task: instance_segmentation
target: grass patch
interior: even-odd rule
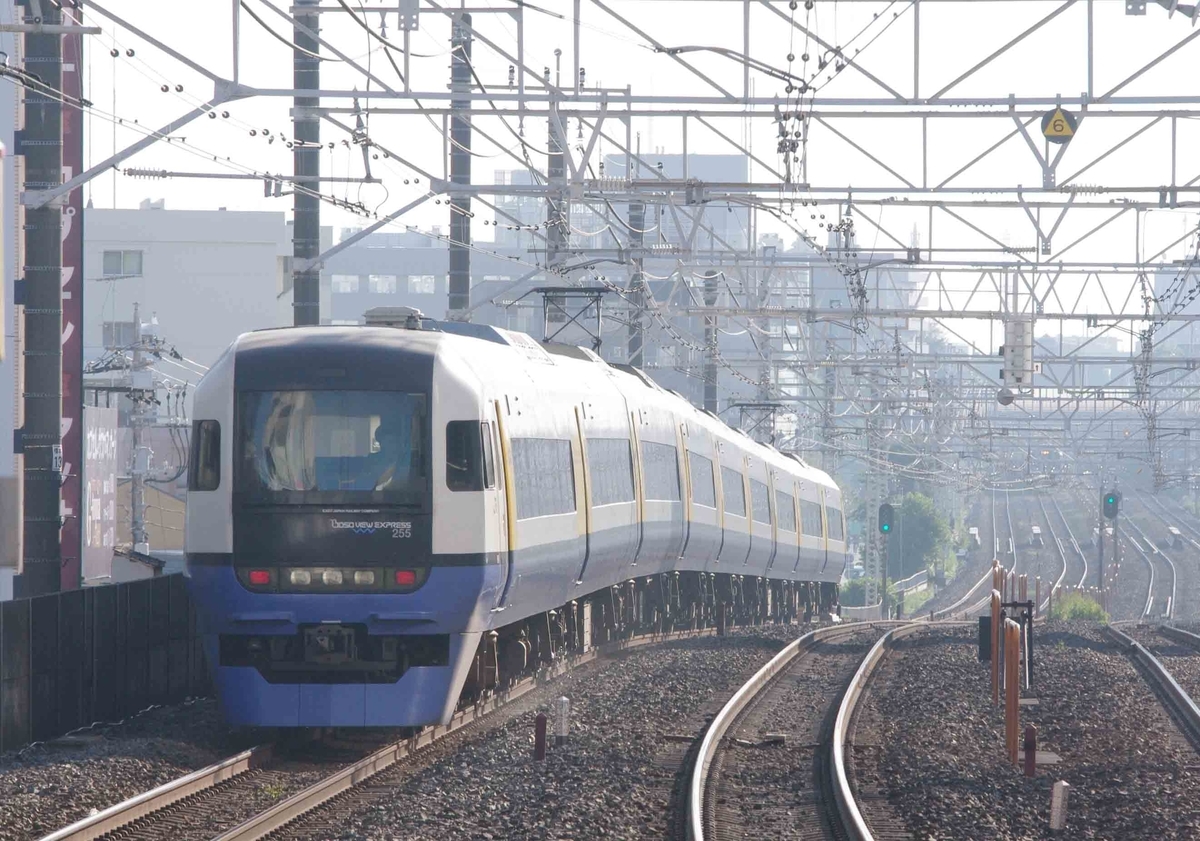
[[[1053,620],[1076,621],[1108,621],[1109,617],[1096,600],[1086,594],[1071,592],[1056,598],[1052,606],[1049,618]]]
[[[910,617],[919,612],[922,608],[934,595],[932,586],[927,586],[925,590],[917,592],[912,592],[905,594],[904,601],[904,615]]]

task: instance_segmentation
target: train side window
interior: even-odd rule
[[[843,523],[841,510],[831,505],[826,505],[826,515],[828,526],[828,536],[830,540],[842,540],[844,536],[843,533]]]
[[[693,452],[689,452],[692,500],[696,504],[716,509],[713,463],[709,458]]]
[[[817,503],[802,499],[800,503],[801,511],[801,534],[819,538],[824,536],[821,522],[821,506]]]
[[[796,532],[796,526],[795,511],[793,505],[793,497],[789,494],[780,491],[776,491],[776,507],[780,529],[789,532]]]
[[[751,503],[753,519],[757,522],[770,525],[771,521],[769,502],[769,490],[764,483],[751,479],[750,483],[751,489]]]
[[[607,438],[590,438],[587,443],[587,453],[588,467],[591,479],[591,495],[593,507],[625,502],[633,502],[634,496],[631,453],[629,439]]]
[[[652,500],[680,501],[680,486],[676,446],[646,441],[641,442],[643,461],[643,470],[645,478],[645,499]]]
[[[446,482],[449,489],[456,492],[480,491],[484,489],[483,445],[481,441],[481,427],[478,421],[449,421],[446,427]]]
[[[200,420],[194,422],[191,439],[191,448],[189,470],[189,491],[216,491],[220,483],[220,423],[215,420]]]
[[[743,482],[743,476],[741,472],[728,467],[721,467],[724,496],[724,509],[726,513],[742,517],[746,517],[746,507],[745,490]]]
[[[538,517],[572,512],[576,510],[573,458],[570,440],[556,439],[513,438],[511,444],[514,489],[516,497],[517,519],[522,520]]]
[[[485,488],[496,488],[496,476],[491,426],[487,421],[481,424],[482,432],[484,479]]]

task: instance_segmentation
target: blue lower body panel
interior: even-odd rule
[[[309,727],[420,726],[448,721],[457,703],[504,572],[498,564],[434,568],[424,586],[410,594],[287,594],[250,592],[238,582],[229,566],[196,566],[189,568],[189,584],[210,669],[225,719],[235,725],[274,727]],[[303,627],[332,622],[365,626],[368,636],[440,637],[448,640],[448,654],[443,665],[410,665],[394,682],[296,683],[271,682],[253,665],[221,665],[221,637],[292,637]]]
[[[477,646],[479,633],[452,636],[450,664],[444,667],[413,667],[394,684],[270,684],[254,667],[218,667],[213,668],[220,706],[226,721],[232,725],[275,727],[326,727],[419,726],[447,722],[452,715]],[[215,635],[204,638],[210,662],[218,662]]]

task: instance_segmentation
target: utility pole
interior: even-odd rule
[[[316,325],[320,323],[320,268],[309,264],[320,255],[320,211],[318,193],[320,189],[320,117],[315,113],[320,103],[319,97],[295,96],[293,118],[294,149],[293,222],[293,322],[295,326]],[[316,55],[320,47],[316,38],[309,34],[319,31],[318,0],[295,0],[294,51],[294,88],[298,91],[317,91],[320,87],[320,62]]]
[[[1102,594],[1104,586],[1104,549],[1105,527],[1102,502],[1097,511],[1098,521],[1098,528],[1097,545],[1098,549],[1097,564],[1097,586]],[[1102,488],[1103,484],[1101,480],[1101,496],[1103,493]]]
[[[133,321],[135,342],[132,351],[130,394],[132,409],[130,419],[132,439],[131,496],[131,537],[134,551],[149,554],[149,542],[145,522],[145,482],[149,467],[149,450],[144,441],[144,429],[148,425],[147,408],[154,398],[154,393],[151,375],[145,368],[142,354],[143,337],[139,303],[134,302]]]
[[[717,316],[711,312],[704,319],[704,409],[716,415],[717,409],[717,372],[716,357],[718,345]],[[718,271],[710,270],[704,274],[704,306],[711,309],[716,307],[718,295],[717,283]]]
[[[52,202],[40,207],[22,207],[24,238],[17,302],[24,304],[23,389],[24,425],[17,433],[16,451],[24,456],[23,573],[15,580],[14,593],[17,597],[29,597],[61,590],[60,497],[62,462],[62,213],[60,204]],[[57,188],[62,182],[62,105],[55,96],[24,88],[24,128],[16,133],[15,153],[24,156],[23,191],[28,192]],[[28,32],[24,36],[24,64],[48,89],[62,89],[62,35]],[[62,11],[52,3],[42,3],[40,23],[59,27],[63,22]],[[23,1],[24,23],[33,23],[34,13]]]
[[[450,210],[448,319],[459,320],[470,305],[471,200],[469,196],[452,196]],[[450,164],[450,181],[456,185],[470,185],[472,129],[470,114],[471,101],[467,99],[452,100]],[[452,24],[451,55],[451,89],[453,93],[471,93],[471,63],[472,41],[470,33],[471,15],[466,12],[457,13]]]
[[[569,210],[566,200],[566,174],[564,153],[565,125],[560,133],[557,124],[560,118],[558,95],[553,92],[559,85],[557,66],[555,85],[551,90],[551,98],[548,121],[547,205],[548,212],[546,233],[547,247],[546,269],[551,269],[557,262],[568,241],[567,228],[569,218]],[[555,49],[556,65],[561,59],[561,49]],[[549,68],[546,68],[546,81],[549,82]]]
[[[630,281],[629,300],[631,311],[628,326],[628,363],[632,366],[639,368],[644,366],[644,338],[645,330],[644,317],[645,295],[643,267],[643,258],[635,255],[632,259],[633,270]],[[639,201],[629,203],[629,225],[630,229],[629,246],[631,250],[643,248],[644,243],[645,221],[645,204]]]

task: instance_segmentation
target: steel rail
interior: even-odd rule
[[[1104,628],[1113,639],[1134,661],[1156,695],[1167,704],[1195,747],[1200,749],[1200,708],[1174,678],[1168,669],[1142,645],[1112,625]],[[1200,644],[1200,639],[1191,634],[1164,626],[1160,628],[1167,635],[1191,645]],[[1198,642],[1192,642],[1179,635],[1195,638]]]
[[[1170,570],[1170,593],[1163,616],[1169,619],[1173,618],[1175,606],[1177,583],[1177,569],[1173,560],[1154,544],[1150,540],[1130,516],[1126,515],[1125,522],[1152,551],[1147,553],[1137,542],[1127,535],[1127,539],[1135,548],[1151,568],[1150,586],[1146,606],[1142,614],[1143,618],[1148,618],[1151,611],[1155,576],[1154,571],[1154,564],[1149,554],[1155,554],[1165,560]]]
[[[1009,542],[1012,558],[1011,572],[1016,572],[1019,561],[1014,531],[1012,524],[1010,491],[1005,490],[1005,515],[1008,525]],[[991,595],[990,592],[963,612],[965,616],[983,610],[989,603]]]
[[[1166,519],[1167,515],[1173,518],[1181,525],[1181,536],[1196,549],[1200,551],[1200,542],[1196,541],[1196,536],[1200,535],[1200,531],[1188,521],[1191,513],[1184,511],[1175,512],[1157,497],[1150,497],[1157,507],[1161,509],[1161,513],[1155,512],[1158,517],[1167,525],[1172,524]],[[1149,509],[1154,510],[1144,502],[1145,498],[1139,496],[1139,501]]]
[[[619,651],[672,641],[715,635],[714,629],[645,635],[628,640],[621,640],[599,646],[581,655],[564,660],[538,675],[521,680],[508,690],[494,695],[470,707],[456,712],[449,723],[425,728],[412,737],[389,745],[313,784],[267,810],[258,814],[218,836],[214,841],[252,841],[266,837],[345,791],[359,784],[383,770],[477,721],[548,683],[553,679],[584,664]]]
[[[726,734],[740,715],[771,683],[800,657],[818,643],[842,639],[867,628],[894,626],[869,651],[847,688],[839,706],[839,719],[857,682],[865,681],[882,655],[877,654],[871,668],[863,670],[865,665],[879,648],[881,641],[899,632],[926,627],[927,623],[902,623],[883,621],[820,629],[809,633],[790,643],[740,687],[712,720],[701,742],[689,781],[687,802],[686,837],[691,841],[706,841],[704,821],[706,803],[704,795],[712,764]],[[842,806],[839,798],[835,798],[839,816],[848,832],[852,825],[845,822],[849,813]],[[836,757],[840,737],[835,727],[832,745]],[[861,839],[871,839],[860,814],[858,819],[867,835],[851,835]],[[835,768],[834,791],[838,787]],[[861,695],[861,691],[853,693],[855,700]],[[848,708],[853,711],[853,702]],[[858,814],[856,806],[853,814]]]
[[[183,799],[264,764],[272,755],[273,745],[261,745],[242,752],[213,765],[193,772],[149,791],[142,793],[43,837],[40,841],[88,841],[116,831],[141,818],[161,810]]]
[[[687,838],[691,841],[705,841],[704,822],[704,791],[713,760],[726,733],[740,714],[774,678],[786,670],[795,660],[821,642],[835,640],[851,636],[864,628],[873,628],[883,623],[873,622],[817,629],[802,636],[786,646],[761,668],[736,691],[712,720],[702,740],[690,777],[687,804]]]
[[[959,599],[947,607],[933,611],[933,618],[950,617],[959,612],[959,608],[967,602],[977,590],[991,580],[992,570],[990,566],[980,579]],[[995,501],[995,491],[991,490],[991,509],[992,531],[991,537],[993,548],[993,559],[999,556],[999,542],[996,532]],[[963,614],[971,612],[975,606],[962,610]]]
[[[882,661],[887,648],[895,641],[928,627],[928,623],[912,623],[892,630],[883,635],[868,652],[848,686],[838,710],[834,725],[832,744],[832,751],[835,800],[843,827],[851,841],[873,841],[874,837],[858,807],[846,770],[845,745],[849,735],[849,731],[857,705],[874,671]]]
[[[1050,587],[1044,600],[1037,605],[1037,612],[1039,616],[1048,608],[1054,591],[1061,587],[1067,574],[1067,560],[1063,545],[1056,532],[1042,500],[1042,496],[1039,492],[1036,497],[1037,502],[1049,530],[1050,536],[1059,555],[1062,567],[1062,571],[1057,579]]]
[[[1074,535],[1071,527],[1056,498],[1052,495],[1050,498],[1054,507],[1063,523],[1072,546],[1075,552],[1079,557],[1083,564],[1083,572],[1077,586],[1082,588],[1085,584],[1088,572],[1088,564],[1086,555],[1083,551]]]

